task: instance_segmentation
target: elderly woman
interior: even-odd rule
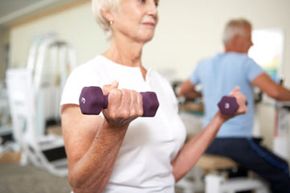
[[[186,134],[184,126],[178,115],[177,101],[169,83],[155,71],[144,67],[141,60],[143,45],[152,39],[158,20],[158,0],[93,0],[92,7],[95,15],[102,28],[110,33],[111,44],[105,52],[75,69],[68,79],[63,92],[61,103],[62,127],[68,161],[69,173],[68,179],[74,193],[158,193],[174,193],[174,183],[182,178],[194,165],[212,140],[223,123],[231,117],[225,117],[218,111],[213,119],[199,135],[184,144]],[[108,107],[99,115],[85,115],[81,113],[78,101],[81,89],[86,86],[100,86],[108,97]],[[150,118],[141,117],[143,113],[142,98],[139,91],[152,91],[156,93],[160,104],[156,115]],[[237,114],[244,113],[246,109],[244,96],[237,89],[232,92],[240,105]]]

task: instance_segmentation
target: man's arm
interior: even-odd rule
[[[290,90],[274,82],[270,77],[270,76],[265,73],[263,73],[259,75],[252,81],[252,85],[253,85],[259,88],[264,92],[270,97],[276,100],[283,101],[290,101]]]
[[[201,93],[197,91],[196,91],[195,87],[196,88],[195,84],[194,84],[189,80],[184,81],[177,89],[177,93],[176,91],[178,97],[183,97],[191,99],[197,98],[201,97]]]

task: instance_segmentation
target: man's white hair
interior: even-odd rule
[[[251,30],[252,26],[251,24],[248,20],[241,18],[239,19],[234,19],[229,21],[226,25],[223,36],[223,43],[226,44],[235,37],[238,36],[242,36],[246,34],[245,28],[250,28]]]

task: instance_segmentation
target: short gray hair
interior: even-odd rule
[[[119,4],[120,0],[92,0],[92,11],[97,21],[101,27],[105,32],[111,32],[110,23],[110,21],[109,21],[103,16],[102,11],[107,10],[111,10],[117,8]]]
[[[250,28],[251,30],[252,26],[251,24],[248,20],[241,18],[237,19],[233,19],[229,21],[226,25],[223,36],[223,43],[226,44],[233,38],[238,35],[242,35],[241,36],[245,34],[245,28]]]

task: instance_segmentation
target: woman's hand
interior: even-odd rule
[[[239,87],[236,87],[231,91],[230,96],[231,96],[235,97],[239,107],[235,115],[234,116],[242,114],[245,114],[247,110],[247,101],[245,95],[241,92]]]
[[[106,85],[103,87],[103,91],[105,95],[108,95],[108,107],[102,111],[110,127],[121,128],[127,127],[131,121],[132,121],[138,117],[143,115],[143,107],[142,98],[141,94],[136,91],[127,89],[118,89],[118,82],[114,81],[111,85]]]

